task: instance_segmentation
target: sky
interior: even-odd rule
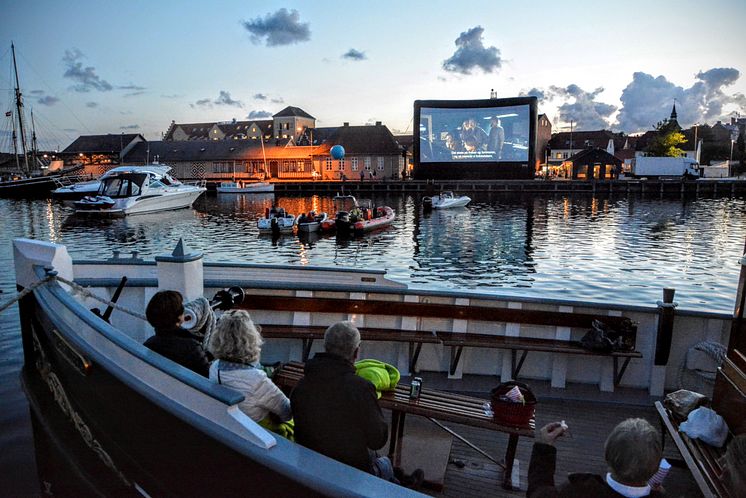
[[[159,140],[172,122],[207,122],[266,118],[292,104],[317,118],[317,126],[362,125],[381,121],[395,133],[412,133],[413,101],[420,99],[485,99],[493,88],[499,97],[539,96],[539,112],[548,114],[554,131],[608,129],[633,133],[647,130],[669,115],[675,97],[679,120],[683,126],[727,120],[736,112],[746,115],[746,2],[739,0],[627,2],[407,1],[176,1],[0,0],[0,102],[5,112],[14,106],[10,44],[15,43],[22,91],[27,111],[32,108],[38,137],[50,148],[63,148],[80,135],[111,133],[140,133],[150,140]],[[10,119],[4,118],[0,146],[5,151]]]

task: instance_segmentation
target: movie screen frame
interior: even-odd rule
[[[413,153],[415,179],[530,179],[534,178],[537,132],[537,97],[517,97],[500,99],[460,100],[418,100],[414,102]],[[508,127],[511,119],[523,113],[527,106],[528,116],[521,117],[528,121],[528,139],[522,136],[519,141],[511,137],[511,130],[505,131],[501,125]],[[463,121],[456,124],[450,123],[448,128],[439,127],[431,131],[430,127],[437,126],[432,118],[440,109],[445,111],[440,115],[447,115],[453,111],[452,120],[458,121],[457,116]],[[423,110],[432,110],[431,120],[423,120]],[[421,135],[422,125],[427,129],[426,136]],[[426,145],[428,148],[425,153],[427,159],[423,160],[423,149]]]

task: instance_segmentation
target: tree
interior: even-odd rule
[[[684,155],[683,149],[678,147],[688,142],[675,121],[663,120],[656,125],[656,130],[658,133],[648,146],[647,150],[648,156],[661,157],[680,157]]]

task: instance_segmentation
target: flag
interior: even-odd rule
[[[515,386],[505,394],[505,397],[515,403],[524,403],[525,401],[524,397],[520,391],[519,386]]]
[[[10,117],[12,114],[12,112],[11,111],[7,111],[5,114],[6,117]]]

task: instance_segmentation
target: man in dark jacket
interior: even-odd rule
[[[180,293],[175,291],[159,291],[152,297],[146,309],[146,318],[155,330],[155,335],[146,340],[144,345],[159,354],[205,377],[209,376],[210,356],[203,348],[201,338],[180,327],[184,321],[184,312],[183,299]]]
[[[324,340],[325,352],[317,354],[306,363],[304,377],[298,384],[291,394],[291,405],[295,423],[295,437],[297,442],[318,452],[354,467],[378,475],[370,451],[382,448],[387,440],[387,425],[377,401],[376,391],[372,383],[356,374],[354,364],[359,352],[360,332],[349,322],[339,322],[326,329]]]
[[[596,474],[584,473],[575,473],[568,476],[568,482],[559,488],[555,487],[554,479],[556,456],[555,440],[564,434],[568,427],[563,422],[553,422],[537,430],[536,438],[529,466],[527,496],[532,498],[557,497],[625,497],[630,498],[663,496],[661,492],[650,487],[647,482],[658,470],[662,454],[660,437],[656,429],[645,419],[626,419],[617,425],[607,439],[605,445],[605,458],[610,471],[605,477]]]

